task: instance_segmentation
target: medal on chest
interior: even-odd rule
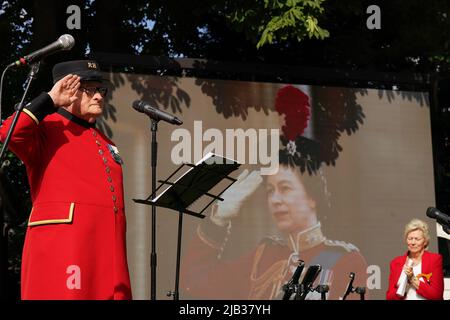
[[[116,162],[121,165],[123,164],[123,162],[122,158],[121,158],[117,147],[113,145],[109,144],[107,145],[109,152],[110,150],[111,155]]]

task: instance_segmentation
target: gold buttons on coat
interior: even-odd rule
[[[113,184],[113,180],[110,174],[111,172],[111,168],[108,164],[108,160],[106,156],[105,151],[101,148],[102,144],[100,140],[100,138],[95,138],[95,142],[98,147],[98,152],[101,157],[101,159],[105,166],[105,170],[107,174],[106,178],[108,182],[110,191],[112,192],[113,210],[114,213],[118,213],[119,209],[117,205],[116,204],[117,200],[117,196],[115,193],[115,189]],[[97,137],[97,132],[93,131],[93,137]]]

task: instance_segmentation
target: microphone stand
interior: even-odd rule
[[[436,217],[437,224],[438,222],[441,226],[444,232],[450,235],[450,224],[446,221],[443,219],[438,217],[437,219]]]
[[[5,215],[5,199],[0,199],[1,200],[0,227],[0,273],[1,271],[0,280],[0,299],[6,299],[7,295],[8,283],[8,239],[7,234],[9,229]],[[36,79],[39,71],[40,61],[35,63],[31,64],[31,69],[26,80],[24,92],[15,114],[0,152],[0,164],[3,168],[3,159],[5,155],[5,152],[8,147],[11,138],[19,117],[24,107],[24,103],[31,85],[32,81]]]
[[[152,192],[150,197],[152,209],[151,242],[152,242],[151,247],[150,266],[151,264],[151,300],[156,300],[156,269],[157,265],[156,242],[156,205],[152,202],[156,197],[156,186],[157,148],[157,135],[158,122],[162,119],[170,123],[175,124],[167,118],[167,114],[162,112],[163,113],[147,112],[146,107],[142,101],[137,100],[133,104],[133,108],[139,112],[143,112],[149,116],[151,120],[151,130],[152,134],[151,143],[151,156],[152,188]],[[175,117],[178,122],[174,123],[178,125],[183,123]]]
[[[183,203],[180,198],[181,197],[175,196],[175,200],[177,204],[179,216],[178,225],[178,230],[177,235],[178,233],[177,244],[177,249],[176,270],[175,283],[175,287],[174,291],[169,291],[167,294],[168,297],[172,296],[174,301],[175,300],[179,300],[180,267],[181,253],[182,232],[183,218],[183,217],[185,210]]]
[[[8,276],[8,226],[5,219],[6,211],[3,198],[0,198],[0,211],[1,209],[0,216],[0,255],[0,300],[7,300],[7,294],[9,285]]]
[[[352,271],[349,276],[350,278],[349,285],[348,283],[347,289],[344,295],[342,300],[346,300],[349,294],[354,293],[356,293],[360,295],[360,300],[365,300],[365,298],[364,296],[366,292],[366,288],[364,287],[353,287],[353,283],[355,276],[355,275]]]
[[[442,227],[444,232],[450,235],[450,226],[446,225],[443,225],[441,224]]]
[[[282,288],[284,290],[284,294],[282,298],[282,300],[290,300],[291,295],[295,292],[297,292],[299,279],[303,270],[304,266],[304,261],[299,259],[298,264],[298,265],[292,277],[291,278]]]
[[[2,148],[0,152],[0,164],[3,160],[3,156],[4,158],[5,151],[7,148],[13,132],[17,123],[18,119],[19,116],[24,107],[24,102],[28,93],[30,87],[33,80],[37,78],[37,73],[39,72],[40,62],[38,62],[31,65],[31,69],[28,76],[26,81],[25,90],[21,100],[17,108],[17,112],[16,112],[10,127],[8,131],[7,136],[3,144]]]
[[[151,241],[152,242],[151,247],[151,300],[156,300],[156,268],[157,264],[156,243],[156,205],[152,204],[151,206],[152,210]],[[158,120],[151,118],[151,130],[152,134],[151,147],[151,158],[152,180],[152,188],[151,201],[156,197],[155,193],[156,189],[156,177],[157,155],[157,136]]]
[[[309,289],[311,289],[305,286],[305,285],[301,283],[302,284],[295,285],[295,293],[296,293],[293,300],[305,300],[306,296],[309,292]]]
[[[366,288],[364,287],[357,287],[356,289],[355,287],[355,292],[359,294],[360,296],[360,300],[365,300],[364,294],[365,296]]]
[[[346,292],[345,292],[343,297],[342,300],[346,300],[347,296],[351,293],[354,292],[353,283],[353,282],[355,278],[355,273],[351,272],[350,271],[349,278],[350,278],[349,282],[347,286]]]
[[[321,294],[321,300],[326,300],[326,294],[329,290],[329,286],[327,285],[319,285],[313,290]]]

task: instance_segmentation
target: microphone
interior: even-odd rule
[[[429,217],[437,220],[437,222],[443,225],[450,226],[450,217],[447,215],[441,212],[437,209],[433,207],[429,207],[426,212],[426,215]]]
[[[294,296],[294,300],[305,300],[305,299],[308,294],[312,289],[312,286],[315,281],[320,273],[322,269],[321,265],[317,264],[315,265],[309,266],[309,267],[306,272],[298,291],[295,297]]]
[[[355,277],[355,273],[351,272],[350,271],[349,278],[350,276],[350,280],[349,282],[346,290],[342,300],[345,300],[348,295],[353,291],[353,282]]]
[[[282,300],[288,300],[291,296],[295,289],[295,285],[298,285],[299,279],[303,270],[305,265],[303,260],[298,260],[298,265],[291,279],[287,284],[282,287],[285,291]]]
[[[305,265],[303,260],[299,260],[298,263],[298,265],[292,277],[290,282],[292,282],[294,284],[298,284],[299,280],[300,277],[303,270],[304,266]]]
[[[183,122],[175,116],[168,113],[157,108],[153,107],[147,102],[141,100],[137,100],[133,102],[133,108],[139,112],[147,114],[149,117],[157,121],[162,120],[172,124],[179,125],[181,125]]]
[[[20,58],[20,59],[10,64],[8,67],[27,65],[40,60],[46,56],[57,52],[63,50],[69,50],[73,48],[75,41],[73,37],[69,34],[65,34],[61,36],[56,41],[42,48],[35,51],[30,54]]]

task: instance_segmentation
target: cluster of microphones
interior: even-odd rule
[[[304,260],[299,260],[297,267],[292,277],[282,288],[284,292],[282,300],[305,300],[308,294],[315,292],[320,293],[321,297],[321,300],[326,300],[326,295],[330,289],[328,285],[318,285],[314,288],[314,283],[322,270],[321,265],[317,264],[309,266],[306,271],[301,282],[300,279],[305,266]],[[360,295],[360,300],[364,300],[364,296],[366,291],[365,287],[353,287],[353,282],[355,278],[355,273],[350,272],[349,279],[346,289],[342,298],[344,301],[352,293],[356,293]]]

